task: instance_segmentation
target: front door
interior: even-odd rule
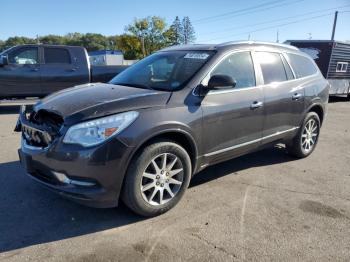
[[[263,120],[263,93],[261,88],[256,86],[256,79],[255,72],[250,51],[242,51],[229,54],[217,65],[203,81],[204,86],[211,76],[221,74],[230,76],[236,81],[236,87],[225,90],[210,91],[203,99],[201,105],[203,112],[203,141],[205,156],[210,164],[222,161],[255,149],[259,145],[262,136]]]
[[[9,64],[4,66],[0,68],[0,96],[3,97],[39,96],[41,92],[40,80],[40,67],[38,51],[38,47],[25,47],[21,48],[15,49],[8,54],[8,58]]]

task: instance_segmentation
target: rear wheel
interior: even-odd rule
[[[143,216],[157,216],[167,211],[176,205],[182,197],[186,190],[189,184],[191,175],[191,162],[188,153],[179,145],[170,141],[162,141],[150,145],[140,152],[131,163],[127,174],[125,180],[122,197],[125,204],[135,212]]]
[[[302,158],[309,156],[314,150],[317,144],[320,131],[320,127],[321,125],[319,117],[317,113],[313,112],[309,112],[304,119],[303,124],[299,130],[297,134],[290,144],[287,144],[287,152],[292,155],[297,157]]]

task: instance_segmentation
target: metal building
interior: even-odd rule
[[[313,58],[320,69],[325,78],[328,80],[331,85],[330,95],[350,95],[350,42],[346,42],[326,40],[288,40],[284,43],[298,47],[302,51],[308,54]]]

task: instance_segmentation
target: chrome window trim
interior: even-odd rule
[[[293,131],[299,129],[299,127],[295,127],[290,129],[282,131],[279,131],[273,134],[257,139],[240,144],[226,148],[209,153],[203,155],[206,157],[208,157],[219,154],[236,149],[242,147],[252,144],[260,142],[267,139]]]
[[[305,55],[301,53],[293,52],[280,51],[276,50],[275,53],[278,53],[284,57],[292,72],[294,76],[294,79],[288,79],[285,81],[279,82],[275,82],[278,84],[283,83],[287,83],[296,81],[305,80],[317,76],[321,74],[317,66],[313,60],[306,54]],[[293,68],[290,63],[287,55],[288,53],[298,55],[309,59],[317,69],[316,73],[301,78],[297,78],[296,74]],[[240,49],[236,50],[230,51],[226,54],[215,64],[211,67],[206,75],[200,82],[201,84],[205,78],[214,70],[217,65],[230,55],[235,53],[242,52],[249,52],[253,60],[253,64],[255,73],[255,78],[256,84],[260,79],[261,69],[257,67],[255,60],[254,55],[255,50],[249,49]],[[243,90],[248,90],[258,88],[263,88],[270,85],[275,83],[271,83],[269,84],[261,84],[251,87],[245,87],[226,89],[228,90],[209,91],[207,95],[211,95],[224,94],[230,93]],[[192,89],[192,95],[198,97],[201,95],[196,94],[196,89],[199,87],[197,86]],[[265,51],[268,52],[270,51]]]
[[[213,71],[219,64],[229,56],[234,54],[236,53],[245,52],[249,52],[250,55],[252,60],[254,72],[255,80],[255,85],[256,86],[248,87],[232,88],[227,90],[209,91],[207,95],[220,94],[224,93],[228,93],[240,90],[244,90],[250,88],[254,88],[259,87],[256,85],[257,83],[257,77],[255,65],[251,49],[235,49],[237,50],[232,50],[228,52],[221,57],[219,61],[210,67],[207,74],[203,78],[200,82],[202,85],[202,83]],[[193,89],[192,94],[195,96],[200,96],[196,94],[195,93],[195,89],[198,87],[194,88]]]

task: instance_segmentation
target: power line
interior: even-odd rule
[[[220,33],[231,31],[238,29],[247,28],[260,25],[287,20],[295,18],[304,16],[318,13],[323,12],[334,10],[346,7],[349,7],[350,5],[343,5],[345,6],[341,6],[333,8],[319,10],[305,13],[293,16],[276,19],[258,23],[248,25],[244,26],[240,26],[232,27],[222,30],[213,32],[210,32],[202,34],[203,35],[211,35],[215,34]]]
[[[197,19],[198,20],[194,20],[191,22],[196,23],[204,20],[208,20],[219,17],[230,15],[242,12],[250,10],[255,9],[269,5],[270,5],[283,1],[287,1],[285,0],[274,0],[276,1],[271,1],[254,6],[252,6],[245,8],[229,12],[216,15],[203,18]]]
[[[252,8],[249,9],[249,10],[242,13],[235,14],[234,16],[225,14],[227,15],[220,14],[222,15],[216,15],[212,17],[209,17],[201,19],[200,24],[214,22],[224,19],[225,19],[237,17],[249,14],[260,12],[273,9],[276,8],[290,5],[295,4],[306,0],[298,0],[296,1],[295,1],[287,3],[275,5],[264,8],[259,7],[259,9],[257,10],[251,10]],[[199,23],[198,21],[200,20],[196,20],[192,22],[194,23],[192,24],[197,24]],[[278,2],[286,1],[287,0],[282,0]],[[234,12],[231,13],[234,14]]]
[[[274,29],[292,24],[294,24],[302,22],[316,19],[328,16],[333,15],[333,12],[327,14],[316,16],[309,18],[297,20],[290,22],[276,25],[262,28],[251,31],[244,32],[236,34],[223,37],[215,38],[203,41],[203,42],[208,41],[212,41],[220,39],[224,39],[224,38],[236,36],[250,34],[256,32],[262,31],[274,28]]]

